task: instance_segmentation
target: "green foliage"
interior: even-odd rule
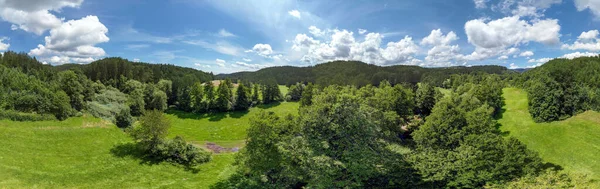
[[[431,115],[427,117],[425,124],[412,134],[416,147],[416,151],[410,159],[425,181],[433,182],[437,187],[456,188],[476,188],[484,186],[486,183],[505,182],[525,175],[534,174],[541,168],[541,160],[534,152],[530,151],[516,139],[504,139],[497,130],[496,123],[492,118],[493,110],[487,104],[483,104],[475,98],[469,95],[460,95],[452,94],[449,98],[444,98],[436,104]]]
[[[240,83],[237,89],[236,93],[235,108],[233,109],[238,110],[248,110],[252,104],[250,97],[250,89],[246,87],[243,83]]]
[[[435,88],[432,86],[426,83],[419,83],[415,98],[416,113],[417,113],[422,116],[428,116],[433,108],[436,102],[436,97],[435,99],[436,92]]]
[[[289,88],[288,92],[286,95],[286,101],[297,101],[301,100],[303,92],[306,87],[303,83],[296,83],[295,85],[291,85]]]
[[[232,108],[233,103],[232,102],[233,98],[231,89],[228,83],[229,82],[221,82],[218,87],[215,102],[215,108],[218,110],[223,112],[231,110]]]
[[[209,102],[208,102],[204,99],[204,95],[205,91],[204,86],[200,83],[198,82],[193,85],[190,91],[190,97],[192,102],[191,102],[193,110],[198,113],[206,112],[207,111]]]
[[[94,95],[93,100],[86,103],[87,110],[86,111],[96,117],[111,121],[117,123],[116,117],[120,112],[125,111],[130,111],[127,103],[129,98],[127,94],[122,93],[116,89],[111,87],[106,88],[108,89],[103,90],[99,93]]]
[[[177,92],[177,107],[178,109],[183,111],[190,112],[193,110],[192,105],[192,98],[191,94],[190,87],[186,87],[181,89]]]
[[[208,82],[204,84],[205,101],[207,106],[207,111],[211,109],[215,109],[216,108],[215,97],[216,96],[213,84],[210,82]]]
[[[554,121],[560,119],[561,105],[561,100],[563,92],[558,83],[549,77],[544,77],[540,76],[534,80],[530,81],[528,89],[529,94],[529,110],[532,116],[536,122]]]
[[[269,82],[268,84],[262,85],[262,99],[264,104],[268,104],[274,102],[283,100],[280,90],[278,86],[275,82]]]
[[[230,74],[217,75],[219,79],[228,78],[252,82],[258,82],[263,83],[274,79],[279,84],[288,86],[300,82],[310,82],[322,86],[336,85],[345,86],[350,85],[359,87],[369,85],[379,85],[379,81],[388,80],[393,84],[408,83],[415,84],[421,82],[429,83],[435,86],[441,86],[443,81],[447,80],[451,75],[458,74],[466,74],[478,72],[493,73],[499,74],[507,71],[507,68],[500,66],[483,66],[461,67],[437,68],[424,68],[416,66],[407,66],[403,65],[389,66],[378,66],[361,62],[353,61],[334,61],[309,67],[294,67],[290,66],[272,67],[259,70],[255,72],[242,72]]]
[[[83,74],[78,74],[71,70],[63,71],[58,74],[59,78],[58,82],[62,90],[66,92],[70,99],[70,103],[72,107],[76,110],[80,111],[84,109],[86,98],[89,102],[93,93],[93,88],[91,88],[91,83]]]
[[[520,189],[524,188],[533,189],[543,189],[554,188],[558,189],[577,188],[594,188],[589,179],[584,176],[580,175],[570,175],[566,173],[561,171],[556,171],[550,169],[538,176],[527,176],[505,184],[501,184],[486,186],[486,188],[495,189]]]
[[[164,161],[180,164],[187,166],[194,166],[211,161],[211,153],[205,151],[205,150],[198,148],[191,144],[186,143],[186,141],[181,137],[178,136],[171,140],[161,140],[159,144],[155,148],[151,150],[151,155]]]
[[[46,114],[24,113],[12,110],[0,110],[0,120],[7,119],[7,120],[18,121],[44,121],[53,120],[57,119],[52,115],[48,114]]]
[[[260,103],[259,94],[260,96],[259,88],[259,84],[253,84],[252,87],[252,104],[258,104]]]
[[[315,88],[314,90],[314,85],[311,83],[309,83],[303,91],[301,95],[300,104],[300,106],[308,106],[312,105],[312,101],[313,95]]]
[[[126,128],[131,126],[133,122],[133,118],[131,115],[129,110],[127,109],[122,109],[115,117],[115,125],[116,125],[120,128]]]
[[[168,119],[163,115],[162,111],[154,110],[146,111],[146,112],[143,116],[139,118],[140,126],[135,128],[130,134],[134,140],[143,146],[143,148],[149,151],[156,148],[168,134],[168,130],[170,127],[170,123]]]
[[[156,110],[163,111],[167,109],[168,107],[167,103],[168,99],[167,95],[164,91],[160,90],[155,86],[150,84],[149,83],[146,87],[146,91],[144,96],[145,98],[145,108],[148,110]]]

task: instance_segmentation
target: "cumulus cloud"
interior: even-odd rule
[[[4,42],[5,40],[9,40],[8,39],[7,37],[0,37],[0,51],[4,51],[8,50],[8,49],[10,46],[10,44]]]
[[[570,45],[566,44],[563,44],[562,47],[563,49],[576,50],[577,50],[600,51],[600,39],[598,38],[599,32],[598,30],[591,30],[586,32],[582,32],[574,43]]]
[[[297,34],[293,43],[292,49],[298,53],[302,54],[299,60],[311,63],[318,63],[335,60],[357,60],[373,64],[382,65],[405,64],[417,64],[421,62],[413,56],[418,52],[418,46],[413,42],[412,38],[407,36],[401,40],[389,42],[384,46],[382,45],[383,35],[379,33],[368,33],[362,41],[356,40],[353,32],[346,30],[338,30],[336,29],[331,31],[331,36],[328,37],[329,41],[320,41],[304,34]]]
[[[572,59],[582,57],[589,57],[596,56],[600,55],[598,53],[586,52],[576,52],[572,53],[566,54],[556,58]],[[541,58],[539,59],[531,59],[527,62],[532,63],[539,63],[543,64],[555,58]]]
[[[289,13],[288,14],[299,19],[301,18],[301,13],[297,10],[291,10],[287,12]]]
[[[508,59],[508,56],[507,55],[503,55],[499,57],[498,56],[498,60],[504,60]]]
[[[195,63],[194,65],[201,68],[212,68],[210,67],[212,66],[203,64],[197,63]]]
[[[427,51],[427,55],[425,58],[425,63],[429,65],[436,66],[450,66],[457,60],[461,59],[462,55],[460,55],[460,49],[458,45],[452,45],[450,44],[458,39],[457,35],[452,31],[448,32],[445,36],[442,32],[440,28],[436,30],[432,30],[430,34],[426,37],[421,40],[420,45],[427,45],[432,47]]]
[[[325,35],[325,31],[320,30],[320,29],[315,26],[311,26],[307,29],[309,29],[309,34],[310,32],[313,36],[317,37],[321,37]]]
[[[15,30],[19,29],[39,35],[41,35],[48,30],[60,26],[63,20],[56,17],[56,16],[50,13],[50,11],[59,11],[65,7],[79,7],[84,0],[0,0],[0,18],[8,22],[12,23],[11,29]]]
[[[30,50],[29,55],[45,57],[53,56],[49,62],[54,63],[63,63],[67,56],[68,58],[75,63],[88,63],[93,61],[94,57],[105,56],[105,51],[101,48],[95,46],[96,44],[101,43],[108,42],[109,38],[105,34],[109,31],[99,20],[97,16],[89,16],[76,20],[70,20],[57,27],[50,30],[50,35],[45,37],[45,45],[39,44],[37,48]]]
[[[520,52],[519,56],[524,57],[530,57],[534,55],[535,54],[531,51],[525,51],[521,53]]]
[[[560,31],[560,26],[557,19],[549,19],[541,20],[537,19],[530,22],[523,20],[521,20],[519,16],[512,16],[486,22],[485,19],[470,20],[465,25],[465,30],[469,42],[477,47],[486,49],[503,48],[514,46],[530,42],[536,42],[544,44],[555,44],[559,43]]]
[[[262,56],[267,56],[273,53],[273,51],[270,45],[268,44],[256,44],[252,49],[252,51],[257,53],[258,54]]]
[[[225,66],[226,61],[221,59],[216,59],[215,62],[218,66],[222,67],[226,67]]]
[[[250,62],[252,62],[252,60],[247,58],[243,58],[243,61]]]
[[[576,7],[578,11],[583,11],[589,9],[591,13],[595,15],[597,18],[600,17],[600,1],[594,0],[574,0],[575,6]]]

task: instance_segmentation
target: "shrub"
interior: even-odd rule
[[[211,157],[211,154],[202,149],[198,148],[191,144],[186,143],[186,141],[182,137],[178,136],[171,140],[162,140],[155,148],[151,150],[153,156],[161,160],[184,165],[187,166],[193,166],[210,161]]]
[[[132,125],[133,121],[133,119],[128,109],[123,109],[116,115],[115,120],[116,120],[115,123],[119,128],[126,128]]]
[[[54,120],[56,119],[53,115],[49,114],[47,114],[25,113],[11,110],[0,110],[0,120],[5,119],[11,120],[14,121],[39,121]]]

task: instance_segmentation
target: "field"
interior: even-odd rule
[[[600,179],[600,145],[600,113],[591,111],[586,112],[570,118],[566,120],[548,123],[535,123],[528,112],[527,97],[526,92],[520,89],[510,88],[503,89],[503,95],[506,104],[504,108],[506,110],[499,122],[502,126],[499,128],[508,135],[517,138],[531,149],[538,152],[543,159],[547,162],[561,166],[565,170],[569,172],[588,175],[592,179],[596,180]]]
[[[198,170],[188,170],[183,167],[165,163],[147,162],[131,151],[131,139],[123,132],[115,126],[100,119],[86,115],[82,117],[71,118],[65,121],[19,122],[0,120],[0,179],[0,188],[162,188],[206,188],[221,179],[227,178],[235,169],[232,165],[234,158],[234,153],[213,154],[213,159],[208,163],[201,165]],[[172,123],[169,136],[179,135],[203,147],[206,142],[213,142],[224,147],[243,147],[249,118],[262,110],[273,111],[280,115],[297,113],[298,103],[283,102],[253,108],[246,112],[237,112],[200,115],[171,111],[167,115]]]

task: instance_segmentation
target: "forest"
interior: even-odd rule
[[[61,121],[89,115],[109,122],[130,138],[132,145],[124,150],[129,157],[137,154],[150,162],[165,162],[202,175],[204,169],[198,167],[220,158],[218,154],[178,135],[174,137],[168,133],[175,127],[185,127],[190,130],[202,130],[200,125],[173,125],[173,116],[185,121],[184,115],[204,116],[245,114],[256,109],[261,109],[250,118],[241,149],[234,154],[233,167],[227,177],[214,182],[210,188],[592,188],[599,184],[591,178],[563,170],[562,166],[547,161],[527,144],[503,131],[500,123],[506,111],[505,87],[526,90],[529,114],[536,123],[548,123],[566,120],[588,111],[600,111],[600,57],[585,57],[573,59],[554,59],[539,67],[521,72],[498,66],[484,66],[437,68],[425,68],[414,66],[396,66],[382,67],[354,61],[336,61],[309,67],[273,67],[257,71],[218,75],[172,65],[139,63],[120,58],[107,58],[85,65],[70,64],[59,66],[44,65],[26,54],[8,51],[0,55],[0,119],[18,122]],[[298,103],[300,108],[284,115],[269,110],[268,106],[276,106],[284,103]],[[210,117],[212,123],[219,122],[219,118]]]

